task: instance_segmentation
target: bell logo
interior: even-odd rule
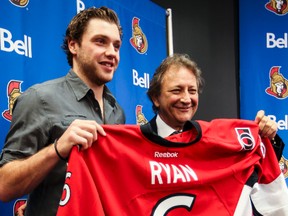
[[[12,34],[9,30],[2,28],[0,28],[0,50],[6,52],[11,52],[15,51],[16,53],[20,55],[24,55],[27,57],[32,58],[32,41],[30,36],[24,35],[24,36],[23,40],[17,40],[13,42],[12,39]]]
[[[138,86],[140,86],[142,88],[149,88],[150,83],[148,82],[150,82],[149,79],[149,75],[148,73],[144,73],[144,77],[140,77],[139,78],[138,73],[134,68],[133,70],[133,85]]]
[[[276,35],[273,33],[266,33],[266,47],[269,48],[287,48],[288,46],[288,38],[287,33],[284,33],[283,37],[276,38]]]
[[[277,123],[279,131],[280,130],[288,130],[288,115],[286,115],[285,114],[284,119],[276,119],[278,118],[274,115],[267,115],[269,118]]]

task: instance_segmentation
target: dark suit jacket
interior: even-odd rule
[[[151,129],[152,127],[153,133],[154,131],[157,135],[158,133],[157,127],[156,120],[157,115],[156,115],[147,123],[150,124]]]

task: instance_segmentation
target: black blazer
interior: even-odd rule
[[[156,115],[146,124],[150,124],[151,129],[152,127],[153,133],[154,131],[157,135],[158,133],[157,127],[156,120],[157,115]]]

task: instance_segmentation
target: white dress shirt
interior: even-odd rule
[[[156,123],[157,127],[158,135],[162,137],[167,137],[172,134],[175,130],[168,125],[163,121],[159,115],[157,115],[156,119]]]

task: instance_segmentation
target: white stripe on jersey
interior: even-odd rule
[[[253,215],[252,210],[251,201],[246,197],[249,197],[250,192],[251,194],[252,188],[250,186],[246,185],[244,186],[239,199],[236,209],[234,213],[234,216],[246,216]]]
[[[252,192],[251,193],[251,197],[253,201],[253,203],[258,212],[266,216],[288,216],[288,189],[286,185],[284,175],[281,173],[274,181],[268,184],[256,184],[253,188]],[[270,212],[273,211],[272,213]]]

